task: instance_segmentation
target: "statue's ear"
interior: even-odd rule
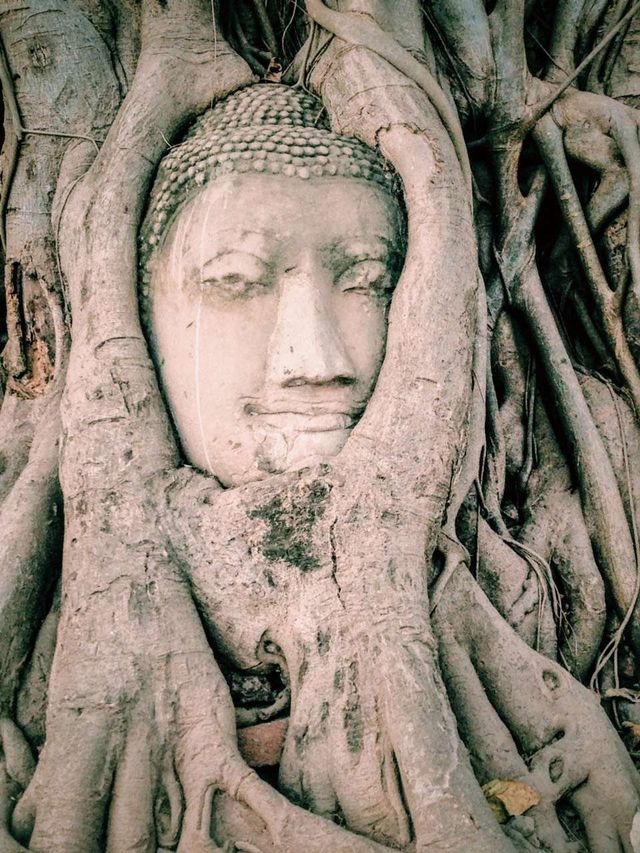
[[[411,495],[417,510],[440,522],[469,428],[469,401],[472,397],[472,366],[476,336],[479,332],[477,255],[470,193],[451,139],[426,95],[378,56],[365,49],[356,48],[346,53],[332,44],[310,78],[317,83],[333,124],[340,132],[356,135],[368,144],[378,146],[397,171],[403,184],[408,217],[408,243],[405,263],[390,310],[386,356],[375,391],[366,412],[341,455],[345,465],[357,465],[374,477],[381,472],[394,481],[387,484],[397,494]]]

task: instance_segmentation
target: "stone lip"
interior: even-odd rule
[[[354,418],[346,413],[302,413],[287,411],[264,413],[256,415],[262,428],[270,428],[282,432],[292,431],[297,432],[326,432],[351,429],[354,425]]]
[[[289,717],[285,717],[238,729],[237,734],[240,753],[249,766],[254,767],[274,766],[279,764],[289,723]]]

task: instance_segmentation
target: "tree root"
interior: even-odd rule
[[[471,189],[471,173],[466,146],[458,118],[439,85],[426,66],[419,62],[394,39],[382,30],[375,20],[359,15],[331,10],[324,4],[323,0],[306,0],[307,11],[315,22],[329,32],[348,43],[362,46],[376,53],[407,77],[412,80],[425,92],[450,136],[456,152],[468,188]]]
[[[547,579],[533,574],[529,563],[505,538],[496,533],[481,517],[478,521],[479,528],[478,545],[478,581],[503,617],[520,636],[531,646],[552,659],[557,659],[558,648],[555,623],[546,592]]]
[[[60,424],[58,415],[59,395],[52,393],[31,445],[28,462],[0,507],[0,522],[3,532],[0,548],[0,621],[3,626],[2,637],[0,706],[5,714],[12,712],[15,700],[15,695],[24,662],[31,648],[35,632],[57,575],[62,533],[62,519],[57,467]],[[25,606],[29,609],[30,619],[24,619]]]
[[[532,503],[536,508],[518,537],[537,551],[541,549],[559,577],[562,586],[563,600],[568,612],[559,625],[559,655],[567,668],[578,680],[585,677],[596,657],[603,636],[606,611],[604,585],[593,554],[578,495],[569,491],[555,492],[549,490],[543,497],[532,496]]]
[[[35,763],[29,747],[20,731],[9,718],[0,720],[0,745],[2,757],[0,761],[0,842],[3,852],[10,853],[17,853],[26,849],[16,841],[12,832],[11,819],[15,802],[28,786],[34,773]]]
[[[446,567],[431,592],[443,671],[478,777],[526,780],[542,797],[530,811],[536,838],[557,853],[571,849],[554,811],[559,798],[570,796],[581,814],[589,841],[598,852],[628,847],[639,781],[596,702],[558,667],[519,642],[469,577],[455,527],[458,510],[478,473],[484,434],[486,359],[484,303],[475,278],[475,248],[465,236],[470,214],[452,154],[427,100],[443,120],[466,178],[470,178],[459,122],[431,73],[365,14],[336,13],[317,0],[307,2],[315,21],[349,44],[355,70],[345,74],[345,49],[332,43],[310,72],[310,86],[323,90],[332,121],[382,149],[404,180],[410,215],[409,254],[391,313],[387,357],[371,405],[334,467],[299,473],[223,494],[212,480],[182,469],[135,313],[135,258],[121,247],[134,244],[144,188],[168,137],[214,98],[253,79],[247,67],[222,43],[211,51],[209,8],[189,4],[196,31],[180,29],[185,5],[169,0],[168,4],[143,3],[143,44],[137,75],[123,108],[86,176],[74,185],[61,216],[61,260],[69,279],[74,316],[74,348],[63,411],[67,440],[61,466],[68,516],[62,636],[52,673],[47,743],[33,782],[13,818],[18,836],[38,851],[99,850],[105,819],[110,847],[126,847],[137,832],[140,850],[177,844],[183,853],[217,850],[229,837],[210,838],[218,798],[234,801],[258,837],[238,838],[238,849],[259,850],[261,837],[275,850],[382,850],[408,846],[412,824],[417,849],[445,849],[453,836],[471,851],[511,849],[485,806],[464,754],[436,667],[425,576],[447,505],[448,512],[440,544]],[[588,528],[617,603],[621,624],[633,615],[632,640],[640,649],[635,606],[637,582],[624,500],[536,275],[532,235],[546,179],[540,168],[527,198],[515,197],[519,148],[507,134],[497,182],[503,194],[497,257],[509,297],[533,330],[566,433],[575,445]],[[205,620],[216,649],[244,668],[258,665],[265,640],[279,644],[291,673],[292,721],[283,760],[281,784],[319,815],[297,808],[247,769],[234,744],[235,714],[199,620]],[[531,515],[518,543],[501,520],[508,453],[497,435],[488,505],[511,560],[483,526],[507,566],[513,592],[530,567],[542,580],[538,593],[513,600],[504,612],[524,619],[530,602],[542,609],[552,573],[535,553],[548,532],[543,513]],[[584,673],[602,626],[590,611],[603,595],[575,499],[563,501],[581,535],[553,544],[570,560],[553,562],[577,610],[572,666]],[[503,23],[497,76],[512,89],[493,92],[494,63],[482,44],[466,58],[507,123],[518,118],[509,110],[524,99],[523,6],[499,1],[493,14]],[[638,175],[630,168],[627,186],[609,171],[585,218],[571,197],[575,239],[608,216],[630,192],[629,250],[635,278],[640,276]],[[522,490],[533,491],[533,413],[531,391]],[[275,560],[266,545],[288,511],[294,520]],[[278,47],[263,3],[254,3],[271,52]],[[296,544],[314,554],[313,572],[295,564]],[[616,130],[627,163],[638,153],[637,142]],[[440,293],[454,256],[459,287]],[[389,419],[389,392],[400,384],[407,391]],[[482,4],[451,0],[449,6],[485,13]],[[436,230],[448,218],[463,225],[444,236]],[[497,398],[489,380],[490,416],[498,423]],[[436,251],[424,245],[425,232],[443,238]],[[299,507],[313,508],[313,524],[300,523]],[[0,781],[2,797],[11,783],[9,762]],[[343,816],[353,833],[326,819]],[[468,339],[478,337],[473,361]],[[567,110],[568,94],[554,112]]]
[[[576,456],[576,466],[579,471],[583,509],[592,541],[601,565],[622,616],[634,605],[635,573],[631,567],[635,565],[633,546],[618,486],[611,464],[568,358],[541,286],[533,260],[529,258],[528,265],[517,274],[518,285],[510,294],[515,308],[525,317],[539,348],[539,353],[546,370],[564,428],[571,439]],[[631,628],[635,647],[640,648],[635,616]],[[507,281],[513,281],[513,273],[505,273]]]
[[[443,673],[468,747],[485,774],[498,778],[527,780],[541,796],[541,804],[529,812],[537,823],[540,812],[543,819],[537,829],[543,841],[554,851],[567,850],[565,837],[552,813],[553,806],[567,793],[579,810],[592,850],[618,850],[629,846],[629,833],[639,805],[640,778],[593,695],[568,676],[562,668],[535,653],[513,635],[492,611],[490,604],[467,573],[457,573],[450,595],[437,611],[434,626],[441,641]],[[612,841],[602,845],[602,826],[612,828]],[[607,817],[603,817],[597,805],[599,795],[607,802]],[[577,745],[585,737],[593,746],[586,752]],[[517,670],[523,679],[514,690],[514,674]],[[612,764],[603,769],[600,763],[604,754]],[[615,791],[610,787],[616,777]],[[527,759],[524,767],[520,755]]]
[[[534,132],[534,137],[540,147],[556,190],[559,203],[565,215],[588,281],[592,298],[597,309],[601,328],[605,334],[606,342],[626,383],[636,408],[640,413],[640,375],[628,345],[623,326],[620,308],[624,297],[624,289],[621,285],[615,292],[611,290],[600,264],[566,159],[560,131],[551,118],[547,117],[541,121]],[[635,268],[635,252],[631,252],[632,268]],[[632,195],[635,196],[633,176],[631,180]],[[632,239],[633,226],[628,238]],[[640,145],[637,152],[640,156]]]

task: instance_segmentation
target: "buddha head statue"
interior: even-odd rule
[[[404,217],[396,175],[376,153],[357,140],[336,135],[328,128],[320,102],[307,93],[282,85],[258,84],[239,91],[218,103],[198,120],[181,144],[173,147],[161,162],[141,232],[140,248],[142,317],[168,404],[187,462],[215,475],[224,486],[235,486],[326,459],[340,452],[371,395],[384,356],[388,307],[403,259]]]

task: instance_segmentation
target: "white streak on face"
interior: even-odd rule
[[[205,255],[205,242],[209,227],[209,220],[214,205],[209,201],[201,226],[199,244],[199,257],[198,272],[200,284],[197,304],[195,324],[194,356],[194,370],[195,398],[197,413],[198,426],[202,451],[209,471],[213,470],[208,450],[208,444],[205,433],[202,409],[201,386],[201,325],[204,282],[203,274]]]
[[[176,288],[184,288],[185,284],[184,280],[185,270],[184,260],[188,253],[186,242],[191,231],[192,221],[194,214],[194,207],[190,206],[184,215],[178,218],[176,239],[171,243],[169,263],[170,275],[164,286]],[[196,402],[200,427],[200,434],[204,456],[209,464],[209,457],[205,440],[202,420],[200,392],[200,347],[199,336],[202,287],[200,293],[195,324],[194,357],[194,381]],[[201,236],[204,237],[204,228]]]

